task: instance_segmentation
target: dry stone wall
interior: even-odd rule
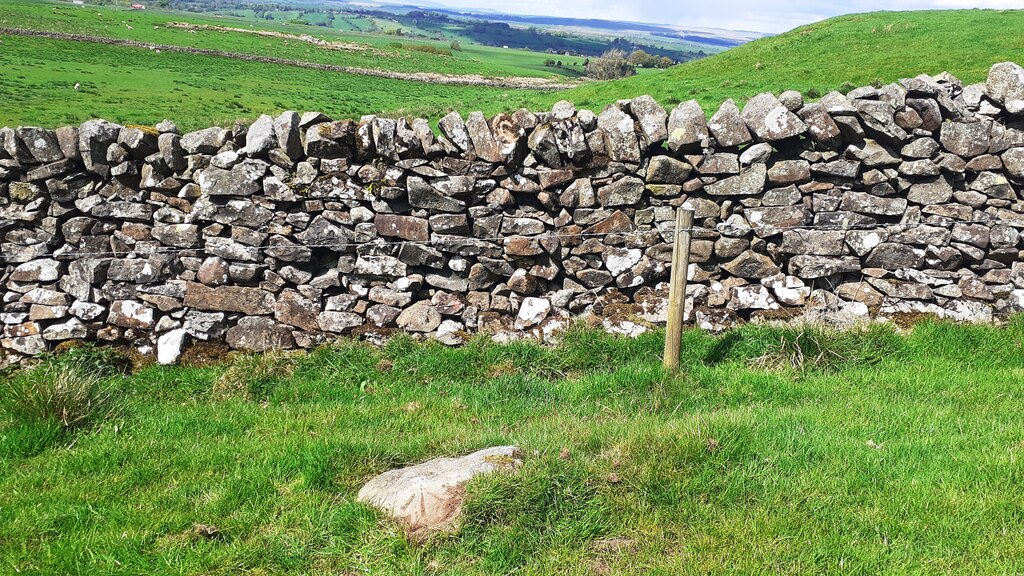
[[[182,135],[169,120],[154,127],[120,126],[100,119],[54,130],[32,127],[0,129],[0,329],[0,347],[8,357],[36,354],[70,338],[129,343],[153,349],[167,363],[193,342],[225,339],[231,347],[250,350],[312,346],[344,334],[381,339],[397,328],[456,343],[472,332],[545,337],[576,316],[594,317],[609,329],[633,334],[664,321],[675,209],[681,205],[695,211],[686,313],[695,324],[712,329],[753,318],[811,314],[828,319],[925,313],[966,321],[993,321],[1024,310],[1024,115],[1024,68],[1007,62],[993,67],[986,83],[966,86],[947,73],[829,95],[809,104],[796,92],[757,95],[741,109],[728,100],[709,118],[694,100],[667,110],[646,95],[618,103],[597,114],[560,101],[550,112],[443,117],[436,133],[426,120],[367,118],[335,121],[319,113],[264,115],[248,126],[214,127]]]

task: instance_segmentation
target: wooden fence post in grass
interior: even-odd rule
[[[679,366],[684,308],[686,293],[687,275],[689,263],[691,232],[694,215],[693,210],[678,207],[676,217],[670,285],[668,315],[665,339],[664,366],[667,370],[677,371]]]

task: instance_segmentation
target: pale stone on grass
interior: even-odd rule
[[[404,527],[408,536],[414,540],[423,540],[436,533],[456,530],[461,517],[465,496],[465,485],[476,476],[502,471],[516,471],[522,463],[521,450],[515,446],[501,446],[484,449],[459,458],[437,458],[417,465],[385,472],[373,478],[362,487],[358,494],[358,500],[382,509]]]

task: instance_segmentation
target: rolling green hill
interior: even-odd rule
[[[676,66],[660,74],[642,75],[618,81],[591,84],[554,95],[546,95],[530,100],[531,107],[544,107],[564,97],[582,107],[601,108],[617,99],[649,94],[666,105],[694,98],[710,113],[727,97],[741,102],[760,92],[793,89],[806,93],[813,90],[821,94],[847,86],[861,86],[876,82],[888,83],[904,77],[948,71],[966,82],[983,81],[992,63],[1010,60],[1024,61],[1024,10],[949,10],[940,11],[879,12],[838,17],[798,28],[779,36],[764,38],[704,59]]]

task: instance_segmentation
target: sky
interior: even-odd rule
[[[950,8],[1024,8],[1024,0],[844,0],[833,2],[822,0],[716,0],[712,1],[628,0],[521,0],[514,2],[503,0],[438,0],[447,6],[459,8],[481,8],[521,14],[620,20],[777,33],[836,15],[881,10],[945,9]]]

